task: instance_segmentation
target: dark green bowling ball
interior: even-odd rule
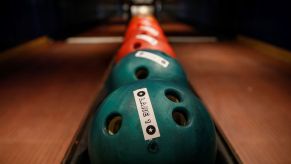
[[[121,87],[113,92],[102,102],[94,116],[89,134],[89,156],[93,164],[176,164],[195,163],[202,164],[215,162],[216,150],[215,129],[212,121],[204,106],[194,94],[187,87],[171,82],[159,80],[144,80]]]
[[[188,85],[186,76],[181,66],[178,61],[171,57],[160,51],[152,50],[140,50],[134,52],[130,54],[125,57],[113,67],[108,79],[106,83],[107,84],[107,88],[110,92],[122,86],[139,80],[150,79],[160,79],[168,81],[173,81],[184,85]]]

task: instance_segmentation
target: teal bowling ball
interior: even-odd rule
[[[88,144],[89,157],[93,164],[182,164],[189,163],[210,164],[215,162],[216,150],[215,128],[211,119],[204,106],[194,94],[186,87],[172,82],[160,80],[143,80],[119,88],[107,96],[97,110],[93,118],[89,133]]]
[[[177,60],[171,57],[160,51],[152,50],[138,50],[126,56],[113,67],[106,83],[108,91],[110,92],[122,86],[139,80],[150,79],[160,79],[169,81],[173,81],[181,84],[188,85],[187,79],[182,67]]]

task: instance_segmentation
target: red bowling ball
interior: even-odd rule
[[[171,47],[167,42],[163,42],[156,39],[148,35],[140,34],[141,35],[137,35],[134,37],[130,38],[126,41],[123,44],[117,53],[116,57],[115,58],[115,62],[117,62],[130,53],[137,50],[147,49],[150,50],[157,50],[161,51],[174,58],[176,58],[176,54],[175,53]]]
[[[167,42],[169,41],[167,39],[163,32],[151,26],[142,25],[142,26],[135,27],[137,28],[133,30],[128,30],[126,34],[124,39],[125,41],[140,34],[148,35],[160,41]]]

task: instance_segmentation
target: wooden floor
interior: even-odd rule
[[[41,164],[60,163],[63,159],[65,154],[75,135],[77,130],[84,119],[97,93],[102,86],[101,80],[111,60],[112,56],[117,49],[119,45],[101,45],[70,45],[63,43],[54,43],[52,44],[40,46],[23,51],[10,58],[5,58],[5,56],[0,56],[0,164],[11,164],[15,163],[20,164],[32,163]]]
[[[243,163],[256,163],[260,164],[265,163],[291,163],[291,97],[291,65],[287,63],[275,60],[253,49],[234,43],[216,43],[214,44],[175,44],[174,48],[179,55],[179,59],[188,75],[191,83],[208,108],[216,123],[227,138],[233,149],[238,155]]]
[[[66,151],[93,102],[96,95],[102,86],[101,80],[115,51],[117,50],[119,45],[111,44],[98,44],[82,45],[57,42],[29,48],[12,55],[10,57],[0,56],[0,163],[60,163],[63,159]],[[184,68],[188,75],[190,81],[208,108],[216,123],[227,138],[230,145],[244,163],[291,163],[291,110],[291,65],[274,59],[248,47],[235,43],[182,43],[173,45]]]

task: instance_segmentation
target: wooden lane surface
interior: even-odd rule
[[[268,163],[291,163],[291,84],[291,65],[287,63],[274,59],[255,50],[235,43],[209,43],[207,44],[175,44],[173,45],[184,68],[187,73],[191,83],[201,97],[219,127],[227,138],[232,147],[239,156],[242,162],[255,164]]]
[[[68,148],[81,123],[84,119],[97,93],[101,87],[101,79],[112,58],[119,45],[110,44],[88,45],[70,45],[61,43],[51,43],[28,48],[6,58],[0,58],[0,163],[5,163],[9,164],[18,163],[61,163]]]

